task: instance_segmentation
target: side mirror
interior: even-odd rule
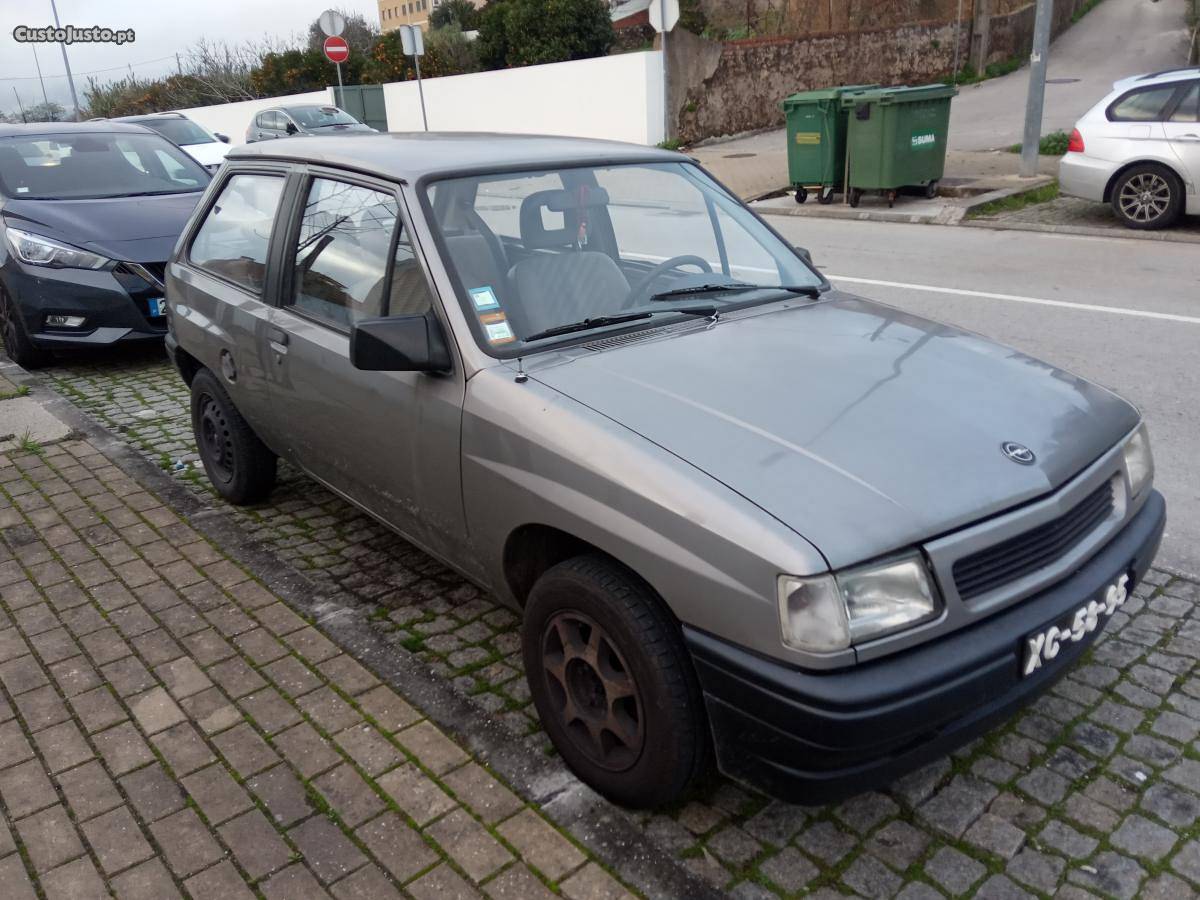
[[[298,129],[295,123],[289,121],[286,125],[285,130],[288,135],[293,135],[298,133]]]
[[[352,364],[360,370],[387,371],[445,372],[451,368],[451,358],[440,323],[432,312],[422,315],[366,319],[352,326],[350,341],[350,356]]]
[[[230,139],[227,135],[220,133],[214,133],[214,136],[221,142],[226,144],[230,143]]]
[[[810,251],[806,248],[798,246],[794,246],[793,249],[808,265],[815,268],[815,266]]]

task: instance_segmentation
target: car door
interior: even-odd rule
[[[1181,163],[1187,185],[1187,212],[1200,214],[1200,79],[1190,83],[1169,115],[1163,125],[1166,138]]]
[[[171,264],[167,284],[171,329],[180,345],[220,377],[233,402],[268,446],[276,447],[274,422],[267,397],[267,356],[265,349],[271,304],[265,299],[275,294],[274,275],[269,264],[276,229],[287,175],[286,167],[269,165],[229,169],[211,195],[205,210],[186,239],[186,250]]]
[[[460,480],[460,429],[465,386],[460,366],[447,375],[358,370],[349,361],[350,331],[355,321],[378,316],[438,312],[419,252],[412,245],[396,186],[329,170],[312,170],[296,186],[293,218],[282,265],[285,274],[267,338],[271,367],[271,402],[276,416],[286,422],[286,454],[308,472],[442,558],[462,559],[467,541]]]

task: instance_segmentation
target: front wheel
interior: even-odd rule
[[[1174,173],[1165,167],[1155,164],[1140,164],[1132,167],[1123,173],[1114,184],[1111,195],[1111,205],[1118,219],[1127,227],[1140,230],[1152,230],[1168,227],[1178,220],[1183,211],[1184,200],[1182,183]]]
[[[240,505],[253,503],[266,498],[273,488],[276,480],[277,458],[261,441],[239,412],[214,374],[205,368],[196,373],[191,386],[191,407],[194,436],[205,471],[217,492],[229,502]]]
[[[53,358],[50,352],[33,344],[26,330],[21,313],[15,301],[4,289],[0,287],[0,332],[6,353],[13,362],[25,369],[30,370],[40,368],[50,364]]]
[[[620,565],[601,556],[583,555],[563,562],[546,571],[533,587],[526,606],[522,630],[523,655],[532,696],[544,727],[567,764],[584,782],[616,802],[629,807],[649,808],[668,804],[679,797],[706,763],[708,748],[706,724],[701,693],[677,624],[646,584]]]

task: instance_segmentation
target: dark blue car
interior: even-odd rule
[[[162,339],[166,329],[164,294],[165,266],[177,238],[210,178],[206,170],[170,141],[140,126],[100,122],[0,125],[0,326],[8,356],[27,369],[47,364],[54,349]]]

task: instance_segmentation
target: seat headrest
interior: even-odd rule
[[[527,249],[544,249],[561,248],[574,242],[578,233],[578,212],[581,206],[591,208],[606,206],[609,201],[609,194],[604,188],[588,187],[577,191],[559,189],[539,191],[531,194],[522,201],[519,214],[521,239]],[[543,221],[542,210],[563,214],[564,227],[560,229],[546,229]]]

